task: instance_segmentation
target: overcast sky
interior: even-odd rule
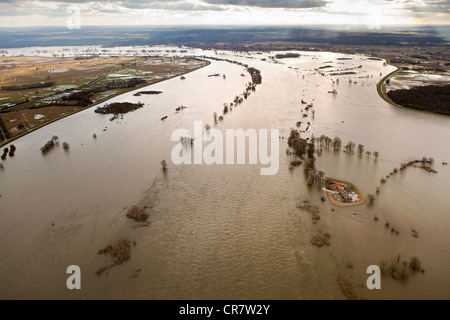
[[[0,27],[17,26],[66,26],[69,18],[79,10],[81,19],[81,26],[96,25],[240,25],[294,25],[334,24],[345,25],[354,24],[365,25],[371,29],[377,29],[387,24],[450,24],[450,0],[91,0],[0,0]]]

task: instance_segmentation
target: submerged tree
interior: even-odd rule
[[[313,167],[312,169],[308,170],[306,174],[307,176],[307,183],[308,185],[312,185],[313,184],[316,173],[316,171]],[[309,159],[310,158],[306,159],[309,160]],[[306,162],[305,163],[306,165]]]
[[[358,154],[361,156],[364,152],[364,145],[360,144],[358,144]]]
[[[224,107],[223,112],[224,115],[228,113],[229,109],[229,107],[227,103],[224,103]]]
[[[300,134],[299,132],[295,130],[291,130],[291,133],[288,139],[288,146],[292,148],[297,156],[302,157],[303,157],[306,151],[308,145],[305,139],[301,138],[300,139]]]
[[[373,194],[369,194],[367,195],[368,205],[371,206],[374,204],[375,200],[375,196]]]
[[[349,141],[344,148],[346,152],[352,154],[354,153],[355,143],[351,141]]]
[[[334,151],[339,151],[341,147],[342,142],[340,138],[339,137],[335,137],[332,142],[332,144]]]
[[[167,171],[167,164],[166,160],[162,160],[161,163],[162,169],[164,172]]]
[[[313,143],[309,143],[307,149],[307,157],[311,159],[315,160],[314,154],[315,150],[315,147]]]
[[[321,135],[319,139],[321,145],[323,142],[327,148],[329,147],[332,141],[332,139],[327,136],[323,135]]]
[[[314,178],[314,182],[319,186],[321,186],[323,182],[323,181],[325,178],[325,173],[322,171],[320,170],[316,172]]]
[[[309,158],[305,158],[307,159],[304,162],[304,173],[306,174],[310,173],[308,172],[315,169],[315,167],[313,159]]]
[[[420,271],[421,269],[421,263],[419,259],[420,258],[418,258],[414,256],[415,257],[412,257],[409,264],[410,268],[414,271]]]
[[[374,151],[373,154],[376,160],[379,156],[379,152],[378,151]]]

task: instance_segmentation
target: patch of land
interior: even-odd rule
[[[11,58],[0,58],[0,120],[4,123],[0,127],[0,145],[5,144],[5,139],[9,142],[16,138],[51,122],[102,102],[114,96],[193,71],[210,63],[205,60],[186,58],[150,57],[110,57],[106,58],[96,57],[78,58],[9,57]]]
[[[335,205],[343,207],[360,205],[365,203],[366,199],[365,197],[356,186],[349,182],[329,178],[325,178],[323,187],[326,192],[328,199]]]
[[[409,108],[443,114],[450,115],[450,84],[441,86],[436,85],[422,86],[405,89],[391,90],[387,92],[388,97],[394,102],[401,105]]]

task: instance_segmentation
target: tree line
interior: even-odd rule
[[[1,89],[4,90],[16,91],[21,90],[33,89],[38,88],[42,88],[51,87],[55,85],[55,82],[48,81],[46,82],[42,82],[30,84],[24,84],[10,85],[2,86]]]
[[[419,86],[408,89],[404,89],[392,90],[387,93],[388,97],[394,102],[400,105],[414,109],[432,112],[441,114],[450,115],[450,84],[441,86],[435,85],[423,86]]]

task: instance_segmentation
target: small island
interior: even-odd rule
[[[124,114],[138,109],[143,107],[144,105],[143,103],[117,102],[113,102],[115,103],[107,104],[103,107],[99,107],[93,112],[97,113],[106,114]]]
[[[356,186],[349,182],[339,180],[330,178],[326,178],[323,183],[322,190],[326,193],[329,200],[334,204],[338,206],[354,206],[364,204],[366,200],[364,196]]]
[[[145,95],[155,95],[160,94],[163,92],[161,91],[141,91],[136,93],[132,96],[140,96],[144,94]]]

